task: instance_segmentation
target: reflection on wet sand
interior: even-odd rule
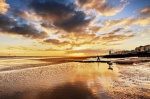
[[[25,68],[18,70],[4,71],[0,71],[0,99],[129,99],[133,98],[140,99],[149,99],[149,94],[150,90],[149,88],[150,84],[149,73],[150,67],[149,69],[149,63],[148,66],[143,68],[142,66],[128,66],[114,65],[112,66],[105,63],[81,63],[69,62],[71,63],[67,63],[57,64],[53,65],[39,66],[35,68]],[[136,80],[137,75],[141,76]],[[108,69],[113,67],[113,71]],[[143,83],[143,79],[147,79],[144,81]],[[40,62],[36,64],[40,64]],[[1,62],[0,64],[3,65]],[[140,82],[140,85],[136,85],[139,84]]]
[[[59,85],[51,89],[48,89],[44,91],[36,92],[15,92],[14,94],[10,95],[4,95],[0,98],[3,99],[28,99],[26,98],[31,99],[98,99],[84,84],[80,82],[75,82],[77,83],[67,83]]]
[[[66,84],[55,87],[53,89],[43,92],[42,91],[39,95],[39,98],[37,99],[99,99],[91,92],[92,91],[88,89],[83,83],[79,82],[75,83],[66,83]]]
[[[27,95],[28,95],[34,99],[38,99],[35,92],[41,92],[41,90],[49,90],[55,89],[55,86],[57,90],[58,89],[63,87],[64,91],[68,84],[70,86],[68,87],[72,89],[70,90],[79,90],[83,91],[83,93],[79,91],[81,94],[86,95],[88,92],[89,96],[91,92],[91,97],[99,97],[97,96],[100,90],[101,90],[102,93],[105,93],[102,91],[104,91],[103,87],[109,86],[110,83],[107,81],[111,81],[115,76],[117,74],[107,70],[107,64],[100,64],[98,67],[98,64],[94,63],[90,64],[86,63],[63,63],[61,64],[53,65],[36,68],[31,68],[23,69],[19,70],[9,71],[0,72],[1,78],[1,83],[0,87],[1,93],[3,96],[4,94],[3,99],[10,99],[9,96],[18,97],[13,99],[25,99],[23,98],[19,98]],[[42,91],[42,94],[46,95],[46,93],[44,94],[45,91]],[[107,95],[103,94],[103,96],[107,97]],[[81,84],[79,83],[75,83],[77,82],[81,82]],[[70,99],[74,99],[73,97]],[[75,93],[78,94],[79,94],[79,93]],[[2,98],[1,96],[0,99]]]

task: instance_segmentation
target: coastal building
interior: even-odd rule
[[[127,50],[123,51],[118,51],[112,54],[114,55],[121,54],[119,55],[123,54],[127,54],[131,52],[132,51],[128,51]]]
[[[150,45],[146,45],[145,47],[145,51],[150,51]]]
[[[150,51],[150,45],[145,45],[147,46],[140,46],[135,48],[135,51],[138,52]]]
[[[119,55],[128,54],[132,53],[130,54],[135,54],[139,52],[150,52],[150,45],[146,45],[144,46],[140,46],[135,48],[135,50],[127,51],[129,50],[120,51],[116,51],[118,52],[111,53],[111,55]],[[110,55],[110,51],[109,54]]]
[[[110,49],[109,54],[110,56],[112,53]]]

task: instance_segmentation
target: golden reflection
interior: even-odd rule
[[[113,70],[108,70],[108,66],[109,67],[107,63],[82,63],[74,62],[54,64],[52,64],[54,65],[48,64],[52,62],[33,60],[35,61],[28,59],[19,59],[15,58],[17,59],[6,59],[8,60],[2,59],[0,62],[0,66],[2,66],[0,69],[0,97],[1,99],[1,94],[7,94],[9,98],[10,93],[11,94],[15,96],[16,94],[23,95],[23,97],[30,96],[35,98],[31,98],[33,99],[37,99],[35,95],[36,94],[49,95],[49,94],[53,88],[54,89],[54,93],[57,92],[61,91],[62,92],[58,95],[63,94],[63,90],[65,90],[69,85],[69,89],[75,91],[80,89],[80,87],[84,87],[85,91],[83,90],[83,94],[85,94],[84,92],[86,91],[90,92],[92,96],[97,97],[99,98],[97,99],[105,99],[109,97],[110,96],[117,97],[119,93],[120,97],[127,95],[126,94],[126,93],[129,95],[133,93],[134,94],[141,92],[141,90],[145,90],[144,92],[146,97],[149,90],[146,86],[149,86],[149,79],[144,78],[149,74],[149,68],[145,68],[144,72],[139,69],[144,67],[132,66],[122,66],[114,65],[112,66]],[[140,73],[142,77],[138,76],[137,78],[138,73]],[[48,90],[48,93],[44,92]],[[135,76],[134,73],[137,73]],[[23,99],[21,98],[16,98],[19,99]],[[143,82],[141,81],[146,80]],[[53,60],[56,58],[52,59]],[[140,81],[141,83],[138,82]],[[140,86],[138,85],[141,84]],[[80,86],[83,85],[85,86]]]
[[[74,82],[79,81],[80,81],[86,84],[88,88],[92,91],[92,93],[96,95],[97,93],[98,95],[99,91],[101,91],[103,92],[102,88],[103,89],[110,89],[108,88],[112,87],[112,83],[111,82],[116,79],[117,76],[119,75],[118,70],[118,69],[114,67],[114,71],[109,71],[108,69],[108,65],[104,63],[96,64],[98,63],[86,63],[78,64],[74,63],[77,65],[77,68],[76,68],[72,71],[71,78]]]

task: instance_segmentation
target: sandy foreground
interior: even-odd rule
[[[54,59],[49,58],[45,59],[35,58],[16,58],[12,59],[8,58],[4,58],[0,60],[0,99],[150,99],[150,62],[136,64],[132,65],[119,65],[115,64],[112,66],[113,70],[109,70],[107,63],[83,63],[71,62],[67,62],[59,61],[63,59],[52,58]]]

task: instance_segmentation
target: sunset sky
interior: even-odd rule
[[[5,56],[9,55],[14,56],[14,55],[19,56],[76,56],[95,55],[108,54],[109,50],[115,51],[122,50],[131,50],[141,45],[150,45],[150,0],[0,0],[0,56]]]

